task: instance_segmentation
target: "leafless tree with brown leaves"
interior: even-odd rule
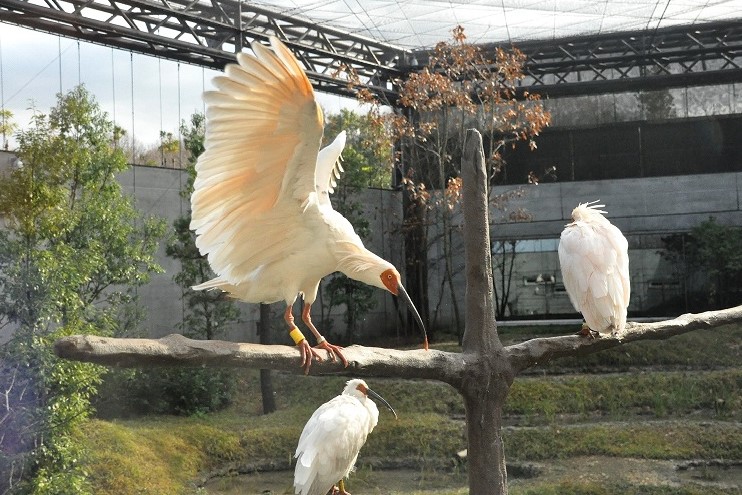
[[[396,164],[400,171],[406,192],[403,229],[405,237],[407,283],[418,307],[428,323],[428,256],[432,245],[436,244],[441,247],[440,263],[442,275],[433,317],[435,321],[445,293],[452,312],[454,329],[461,335],[463,317],[453,279],[462,268],[455,254],[461,238],[454,216],[461,190],[460,159],[466,128],[473,127],[479,129],[483,136],[485,166],[489,180],[496,183],[504,170],[501,150],[520,142],[535,148],[535,138],[550,121],[550,116],[542,104],[539,95],[527,93],[516,97],[519,82],[524,76],[525,54],[514,48],[510,50],[497,49],[490,60],[480,46],[467,42],[464,28],[458,25],[452,32],[452,40],[438,43],[429,53],[422,69],[397,82],[400,96],[394,114],[380,111],[383,102],[358,83],[351,73],[347,75],[361,102],[370,104],[370,114],[388,133],[386,137],[397,144]],[[509,199],[523,194],[522,188],[509,192],[489,196],[490,204],[504,213]],[[528,216],[517,210],[506,212],[509,221],[528,220]],[[522,178],[523,182],[537,183],[533,174]]]

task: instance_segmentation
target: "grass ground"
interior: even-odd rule
[[[674,465],[683,460],[742,460],[742,372],[740,354],[742,327],[694,332],[667,341],[632,344],[577,360],[563,359],[515,380],[505,412],[507,427],[504,433],[508,460],[516,465],[542,465],[540,476],[526,480],[513,476],[511,494],[541,494],[722,494],[741,493],[737,487],[707,480],[672,478],[661,482],[628,478],[620,472],[605,478],[606,467],[637,459]],[[248,478],[216,478],[204,488],[199,485],[210,475],[240,471],[288,469],[302,427],[315,408],[341,391],[345,378],[274,375],[278,412],[262,416],[257,372],[240,371],[239,394],[234,404],[222,412],[196,417],[149,417],[127,420],[91,420],[80,434],[89,447],[86,465],[95,494],[216,494],[247,493]],[[443,383],[398,380],[376,380],[370,385],[395,406],[400,418],[397,422],[382,408],[379,424],[359,456],[359,472],[353,477],[359,493],[389,493],[389,486],[405,486],[399,495],[465,493],[465,467],[454,462],[454,454],[465,447],[463,407],[455,390]],[[503,341],[512,342],[565,329],[535,328],[504,328]],[[595,466],[584,471],[602,476],[574,477],[572,471],[560,475],[556,467],[579,461]],[[291,472],[281,472],[278,479],[290,490]],[[429,483],[402,483],[393,473],[405,479],[428,479]],[[440,349],[457,350],[455,344],[441,344]],[[383,492],[373,483],[384,479]],[[273,487],[271,493],[291,493]],[[234,491],[227,485],[235,481]]]

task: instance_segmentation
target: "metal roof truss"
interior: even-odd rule
[[[0,0],[0,20],[69,37],[198,65],[220,69],[253,40],[266,40],[271,34],[280,37],[297,55],[318,90],[346,96],[352,95],[345,78],[337,75],[350,71],[356,74],[360,82],[391,102],[396,101],[395,79],[420,67],[409,62],[425,59],[425,50],[412,52],[380,41],[346,32],[237,0]],[[522,89],[555,97],[560,96],[742,81],[742,19],[642,31],[624,32],[550,40],[525,41],[515,44],[528,56]],[[484,46],[488,51],[504,44]]]

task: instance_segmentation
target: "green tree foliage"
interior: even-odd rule
[[[122,417],[145,414],[163,414],[192,415],[220,409],[231,402],[235,380],[230,370],[208,369],[149,368],[132,370],[112,370],[106,380],[104,398],[97,406],[99,415],[103,417]],[[181,333],[190,338],[211,340],[221,336],[224,325],[238,320],[240,314],[234,303],[219,291],[193,291],[191,287],[208,280],[214,276],[206,259],[201,256],[195,244],[195,235],[190,229],[190,210],[173,222],[173,233],[166,246],[166,254],[180,261],[181,269],[172,278],[181,287],[184,312],[182,322],[176,325]],[[181,127],[182,145],[188,157],[187,179],[180,193],[182,198],[188,201],[193,190],[196,160],[204,150],[205,120],[203,114],[192,114],[189,124],[183,123]],[[172,150],[178,150],[180,145],[177,141]]]
[[[676,234],[663,238],[665,249],[661,254],[667,259],[674,263],[679,277],[683,280],[687,310],[698,311],[708,309],[717,309],[734,306],[742,303],[742,231],[738,228],[719,224],[713,216],[685,234]]]
[[[13,114],[10,110],[6,109],[0,109],[0,132],[2,135],[2,140],[0,143],[3,149],[8,150],[8,143],[7,139],[8,135],[12,135],[16,130],[17,126],[13,119]]]
[[[674,104],[674,98],[668,89],[655,91],[643,91],[639,93],[638,98],[641,106],[644,112],[644,117],[648,120],[659,120],[672,118],[678,116]]]
[[[175,275],[174,280],[183,290],[183,298],[187,309],[181,328],[184,335],[193,338],[211,340],[216,338],[225,324],[238,320],[240,314],[233,301],[219,291],[193,291],[191,287],[209,280],[215,276],[206,259],[200,255],[195,243],[195,233],[190,230],[191,215],[190,210],[174,222],[175,238],[167,245],[167,254],[181,262],[181,271]],[[190,126],[182,125],[185,148],[191,157],[187,168],[188,178],[181,193],[183,198],[189,200],[193,190],[193,183],[195,179],[195,165],[197,159],[204,149],[205,120],[203,114],[194,114],[191,118]]]
[[[160,154],[160,166],[167,167],[174,167],[178,164],[177,159],[180,148],[180,141],[170,132],[160,131],[160,145],[157,147]]]
[[[390,182],[392,155],[392,145],[378,139],[379,128],[369,116],[358,114],[343,108],[339,114],[328,116],[324,134],[325,145],[330,143],[344,129],[346,133],[346,145],[341,158],[344,171],[331,198],[334,208],[352,224],[357,234],[363,239],[367,239],[370,234],[370,225],[365,215],[360,195],[363,188],[388,186]],[[333,307],[344,306],[346,310],[344,320],[346,327],[345,335],[339,335],[345,344],[351,344],[357,324],[375,305],[375,289],[365,284],[351,279],[340,273],[335,273],[324,279],[323,286],[323,331],[330,333],[329,317]]]
[[[0,349],[2,369],[1,386],[8,400],[3,402],[0,428],[10,435],[0,435],[0,484],[5,489],[16,489],[37,494],[85,494],[84,473],[77,467],[81,453],[71,434],[92,412],[90,401],[100,383],[103,370],[98,366],[56,359],[51,348],[58,337],[73,334],[116,335],[120,309],[134,300],[133,288],[148,281],[150,273],[160,270],[153,255],[165,225],[154,218],[142,218],[115,178],[115,174],[128,168],[123,154],[112,146],[113,126],[92,96],[81,86],[59,97],[57,105],[46,115],[36,112],[30,129],[19,132],[17,154],[23,164],[0,178],[0,212],[8,229],[0,234],[0,321],[13,330],[13,338]]]
[[[174,277],[174,281],[182,288],[182,297],[185,309],[182,323],[178,325],[182,334],[190,338],[212,340],[222,335],[224,326],[239,319],[240,313],[233,301],[220,291],[193,291],[191,287],[211,279],[215,276],[206,259],[201,256],[195,244],[195,234],[190,229],[191,214],[189,210],[174,222],[175,237],[167,246],[167,254],[180,261],[181,269]],[[154,409],[159,412],[170,412],[180,414],[195,414],[219,409],[230,402],[235,383],[234,376],[229,370],[212,369],[174,370],[149,370],[141,372],[148,376],[141,382],[151,389],[144,396],[157,398]],[[188,178],[181,193],[183,198],[189,200],[193,190],[196,160],[204,149],[205,117],[201,114],[193,114],[189,125],[183,124],[181,128],[185,149],[190,156],[187,168]]]

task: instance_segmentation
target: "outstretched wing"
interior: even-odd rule
[[[196,164],[197,175],[191,200],[192,214],[191,228],[197,233],[196,244],[202,254],[207,254],[213,270],[230,283],[238,283],[259,267],[277,257],[285,256],[279,246],[289,243],[284,232],[289,226],[295,224],[309,195],[315,192],[315,168],[323,127],[323,117],[309,80],[290,51],[277,38],[271,38],[272,50],[256,42],[252,44],[254,55],[243,53],[237,55],[238,64],[227,65],[224,75],[213,79],[217,90],[204,93],[206,112],[206,131],[205,150]]]
[[[582,222],[575,222],[562,232],[558,249],[563,281],[568,294],[575,309],[581,312],[590,328],[597,331],[621,330],[625,324],[630,295],[628,267],[627,241],[618,229],[611,224],[594,226],[589,226]]]

